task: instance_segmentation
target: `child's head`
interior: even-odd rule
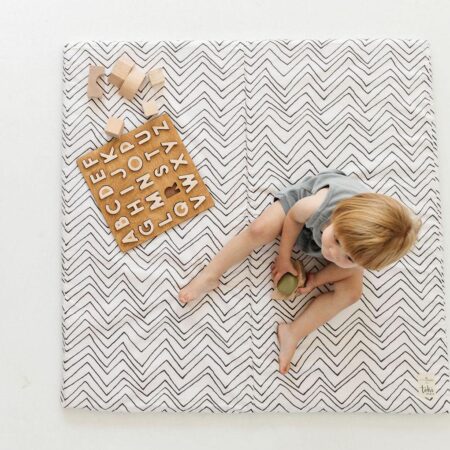
[[[398,260],[408,252],[414,245],[423,222],[416,216],[403,204],[389,196],[370,192],[355,195],[338,203],[331,216],[331,223],[335,236],[339,240],[339,244],[354,263],[367,269],[379,270]]]

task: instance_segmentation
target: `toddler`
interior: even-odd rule
[[[342,170],[328,169],[314,176],[308,176],[298,183],[276,192],[274,202],[263,211],[260,216],[230,240],[195,278],[179,292],[179,301],[189,302],[218,287],[220,275],[246,257],[255,249],[270,242],[281,235],[279,253],[271,268],[274,284],[287,272],[298,275],[291,261],[292,250],[295,244],[306,254],[325,258],[329,263],[320,271],[307,274],[306,286],[296,290],[303,295],[317,287],[331,282],[335,290],[318,295],[291,324],[279,324],[277,333],[280,347],[279,366],[280,373],[286,373],[298,344],[304,337],[348,306],[356,302],[362,295],[364,269],[379,270],[395,262],[407,253],[415,244],[422,222],[404,205],[391,197],[373,192],[358,179],[347,175]]]

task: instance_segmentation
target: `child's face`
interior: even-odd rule
[[[358,265],[354,263],[350,256],[344,249],[341,241],[336,234],[334,230],[333,224],[329,224],[323,231],[322,238],[322,253],[325,258],[326,259],[334,263],[338,266],[344,268],[348,268],[357,267]]]

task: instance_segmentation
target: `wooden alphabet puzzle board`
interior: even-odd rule
[[[214,202],[171,120],[166,113],[151,120],[134,130],[79,158],[77,163],[101,211],[121,250],[127,251],[184,221],[193,217],[213,206]]]

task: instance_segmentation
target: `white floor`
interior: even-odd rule
[[[62,47],[66,41],[95,39],[114,40],[314,38],[376,37],[425,38],[431,42],[442,195],[446,286],[449,286],[450,184],[449,174],[450,120],[450,2],[429,0],[325,1],[276,0],[238,1],[141,0],[41,1],[3,0],[0,11],[0,209],[1,213],[0,268],[0,298],[1,302],[0,339],[0,449],[127,449],[131,448],[186,449],[269,449],[294,445],[300,448],[395,449],[449,448],[450,438],[450,416],[328,415],[162,415],[152,414],[130,415],[96,414],[79,411],[63,411],[59,403],[60,368],[61,364],[60,205],[61,93]]]

